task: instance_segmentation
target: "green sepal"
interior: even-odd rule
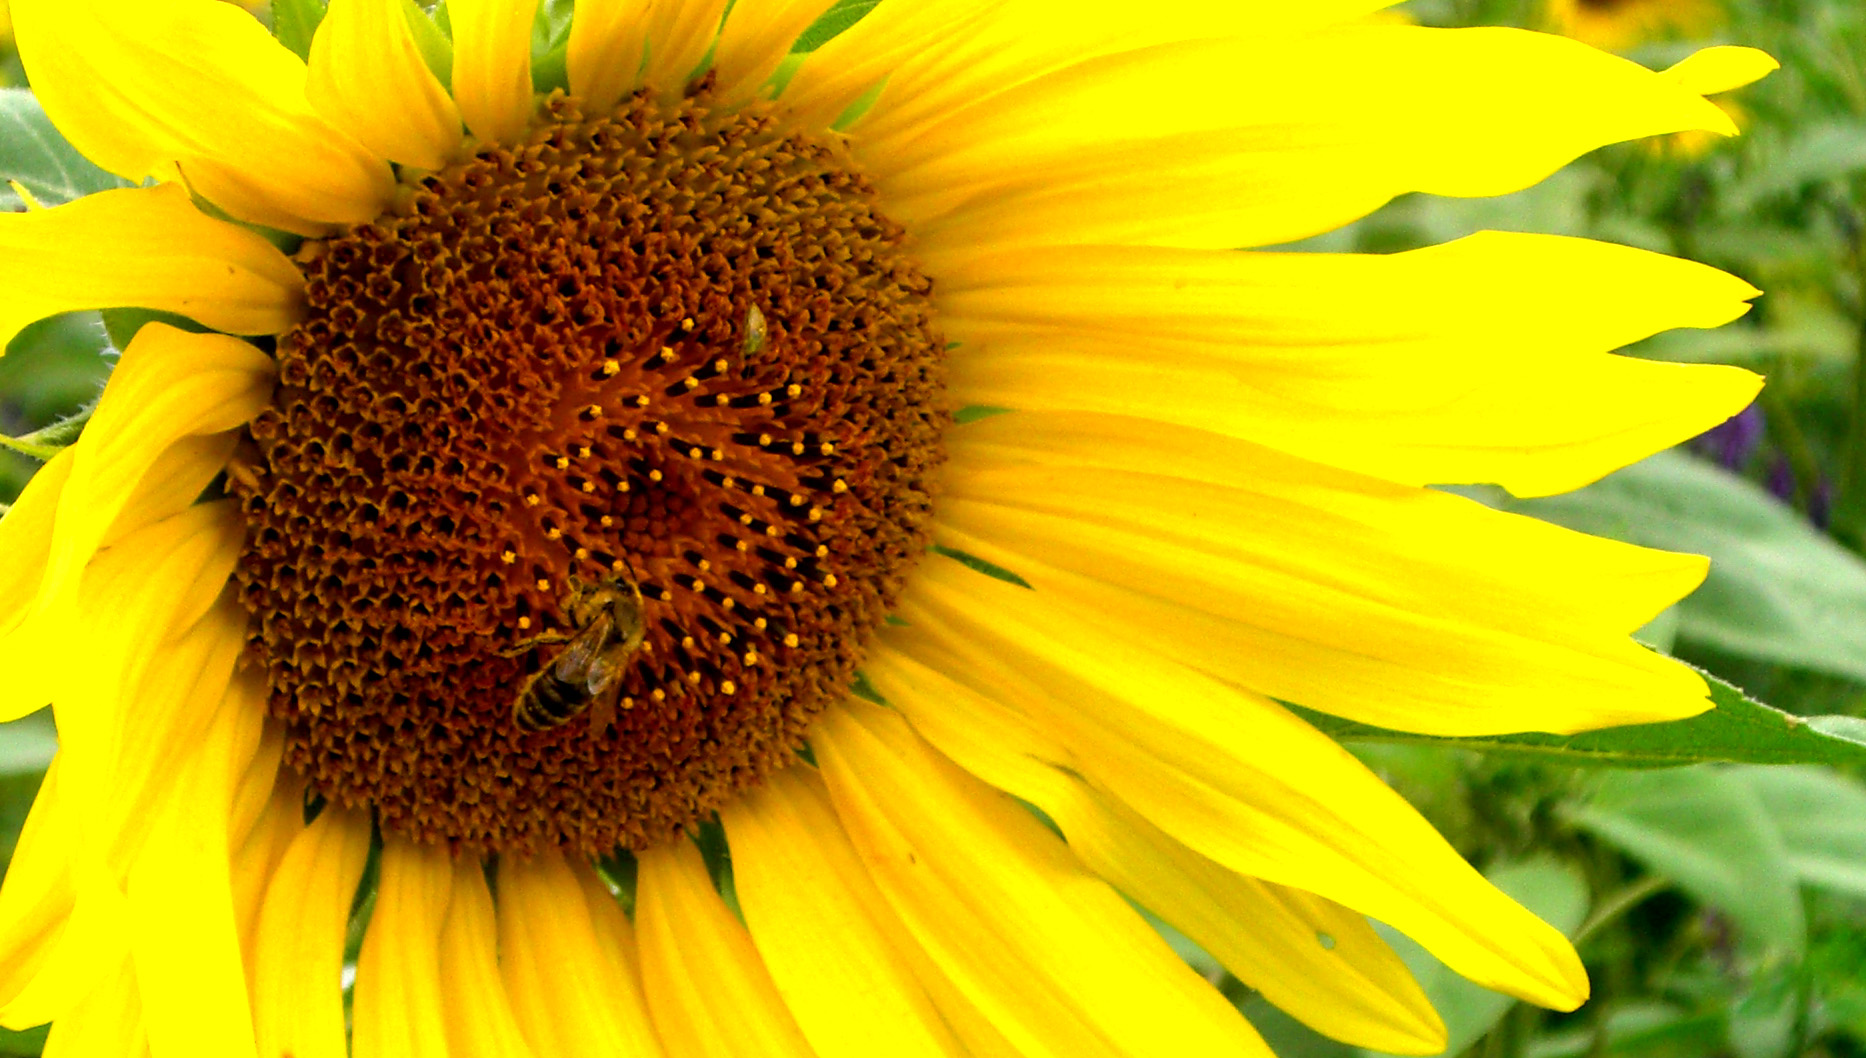
[[[20,437],[0,436],[0,446],[42,462],[49,461],[76,441],[95,410],[95,404],[91,404],[72,415]]]
[[[271,6],[273,35],[280,43],[303,59],[308,59],[315,33],[326,13],[327,6],[325,0],[272,0]]]
[[[402,0],[402,10],[417,49],[425,64],[441,84],[451,93],[451,78],[453,62],[453,46],[450,36],[413,0]]]

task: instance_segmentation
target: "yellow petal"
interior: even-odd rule
[[[1706,96],[1725,93],[1758,81],[1780,67],[1780,63],[1766,53],[1752,48],[1729,46],[1721,46],[1703,49],[1666,70],[1664,75],[1689,91]]]
[[[798,36],[832,5],[833,0],[741,0],[733,5],[719,36],[713,59],[713,69],[720,98],[728,101],[753,94],[776,69]]]
[[[1453,496],[1334,471],[1243,442],[1147,422],[1088,415],[1016,413],[957,430],[941,508],[942,540],[1018,572],[1044,592],[1107,608],[1129,640],[1266,695],[1384,726],[1456,736],[1532,730],[1561,732],[1682,718],[1709,708],[1706,688],[1693,670],[1635,643],[1629,635],[1702,582],[1706,561],[1587,536]]]
[[[186,437],[220,433],[244,424],[267,405],[275,372],[272,359],[249,344],[225,336],[192,334],[158,323],[145,326],[124,352],[93,417],[74,449],[74,463],[60,501],[53,544],[39,598],[40,611],[56,609],[153,463],[167,446]]]
[[[513,145],[520,139],[534,112],[530,49],[532,24],[538,0],[452,0],[447,8],[453,31],[454,55],[451,81],[454,99],[460,116],[476,138]]]
[[[1263,997],[1325,1035],[1390,1054],[1437,1054],[1446,1047],[1445,1027],[1402,962],[1359,914],[1311,894],[1236,874],[1184,847],[1109,794],[1082,781],[1075,757],[1029,721],[893,651],[871,650],[863,669],[872,685],[937,749],[978,777],[1039,807],[1059,826],[1071,848],[1087,867],[1191,938]]]
[[[640,945],[646,1000],[661,1038],[672,1052],[694,1058],[734,1058],[746,1054],[772,1058],[813,1058],[814,1053],[804,1039],[745,930],[719,897],[697,849],[690,842],[680,840],[638,853],[639,866],[635,923]]]
[[[401,0],[332,0],[311,44],[306,94],[319,113],[372,151],[398,163],[425,169],[441,169],[459,152],[463,139],[460,114],[447,90],[429,68],[417,46]]]
[[[1417,940],[1455,970],[1487,987],[1558,1009],[1574,1009],[1587,995],[1585,973],[1567,940],[1482,879],[1416,812],[1341,747],[1269,700],[1236,690],[1109,633],[1106,613],[1064,603],[1050,592],[1020,588],[971,572],[955,562],[928,560],[898,610],[908,626],[885,630],[885,642],[952,679],[1029,716],[1076,756],[1087,779],[1108,790],[1174,839],[1238,873],[1321,895],[1395,926]]]
[[[247,230],[210,218],[193,206],[180,186],[105,191],[50,209],[0,214],[0,349],[28,324],[54,314],[81,309],[136,307],[175,312],[229,333],[280,334],[299,318],[302,280],[295,266],[269,242]]]
[[[649,0],[582,0],[574,6],[565,62],[571,94],[582,101],[589,114],[607,113],[638,85],[644,61]]]
[[[133,966],[127,958],[120,958],[112,969],[99,974],[97,982],[90,992],[71,1012],[54,1023],[48,1035],[43,1053],[44,1058],[102,1058],[106,1056],[141,1056],[149,1054],[149,1039],[144,1023],[142,999]]]
[[[720,812],[731,844],[736,892],[750,932],[777,988],[820,1058],[865,1058],[883,1047],[898,1058],[954,1058],[965,1053],[912,968],[910,952],[918,949],[867,874],[836,819],[819,781],[806,769],[794,767],[773,775],[763,787],[743,793]]]
[[[866,703],[852,702],[825,715],[811,739],[840,817],[878,885],[930,957],[1011,1042],[1069,1055],[1270,1054],[1238,1012],[1188,966],[1104,883],[1082,869],[1059,841],[1018,804],[978,782],[926,748],[897,715]]]
[[[260,933],[260,920],[267,891],[291,846],[306,826],[303,818],[305,786],[292,768],[279,775],[280,756],[274,751],[283,749],[282,726],[268,719],[254,767],[270,767],[274,780],[270,790],[271,796],[262,803],[256,816],[242,820],[246,785],[236,797],[230,847],[234,906],[249,991],[258,1004],[256,968]],[[255,769],[248,768],[249,781]]]
[[[9,556],[9,561],[0,567],[0,642],[23,623],[37,597],[47,555],[50,551],[57,505],[72,465],[74,454],[69,447],[52,458],[31,478],[13,505],[0,520],[0,553]]]
[[[923,234],[928,259],[961,259],[968,239],[981,254],[997,246],[1143,240],[1170,245],[1237,247],[1284,242],[1332,229],[1407,191],[1466,196],[1501,195],[1536,183],[1574,158],[1608,143],[1697,128],[1732,136],[1737,129],[1722,111],[1672,80],[1566,38],[1498,28],[1448,30],[1360,23],[1315,33],[1169,45],[1097,59],[1037,79],[979,105],[889,136],[857,136],[852,146],[888,201],[891,216]]]
[[[210,1054],[237,1058],[256,1055],[250,1005],[232,899],[227,829],[237,782],[258,746],[267,692],[262,678],[234,683],[194,752],[171,760],[170,792],[128,880],[132,946],[153,1056],[159,1057]]]
[[[501,980],[497,956],[497,930],[494,905],[479,858],[466,855],[454,864],[452,898],[441,936],[440,957],[444,1006],[452,1052],[461,1058],[530,1058],[531,1052],[519,1028]]]
[[[263,730],[258,751],[238,783],[229,826],[230,848],[237,850],[257,828],[264,817],[274,810],[281,797],[298,796],[301,816],[303,804],[303,787],[296,782],[296,771],[280,772],[285,737],[283,725],[269,719]]]
[[[385,162],[320,118],[305,99],[305,65],[244,11],[216,0],[169,0],[154,5],[131,0],[19,0],[11,6],[19,49],[37,96],[56,125],[81,152],[106,169],[138,181],[177,164],[190,187],[236,218],[308,235],[324,234],[333,225],[366,221],[382,211],[394,187]]]
[[[663,1052],[645,1009],[631,930],[619,907],[607,893],[589,890],[600,885],[588,867],[573,867],[556,851],[546,851],[521,864],[514,856],[500,858],[498,911],[501,966],[511,1004],[534,1055],[611,1054],[642,1058],[658,1058]]]
[[[353,1052],[356,1058],[446,1058],[450,1054],[440,972],[439,937],[450,903],[453,870],[449,854],[443,847],[413,844],[396,836],[384,839],[377,899],[357,962],[353,1009]]]
[[[1524,496],[1570,490],[1721,422],[1752,400],[1761,380],[1748,372],[1720,366],[1659,364],[1599,354],[1672,327],[1716,327],[1745,313],[1754,288],[1703,265],[1610,244],[1550,236],[1486,233],[1445,245],[1396,255],[1254,254],[1136,248],[1060,248],[1004,254],[944,286],[939,303],[950,335],[962,344],[953,357],[955,398],[962,402],[1034,409],[1073,408],[1153,418],[1249,439],[1322,462],[1411,484],[1497,482]]]
[[[274,873],[260,913],[253,973],[254,1020],[261,1056],[292,1055],[298,1058],[347,1058],[341,975],[350,909],[367,859],[370,840],[369,819],[331,804],[307,827],[301,827]]]
[[[1050,0],[927,0],[914,4],[881,5],[808,58],[785,93],[786,103],[797,107],[806,121],[826,124],[884,79],[885,87],[858,127],[863,135],[901,134],[933,118],[959,111],[1058,68],[1112,53],[1132,51],[1165,43],[1253,34],[1279,34],[1342,21],[1390,4],[1394,0],[1314,0],[1299,4],[1265,4],[1223,0],[1188,0],[1162,5],[1136,5],[1103,0],[1072,4],[1069,18],[1058,18]]]
[[[0,889],[0,1018],[9,1028],[24,1028],[39,1022],[4,1017],[6,1010],[37,976],[55,950],[75,901],[70,864],[78,828],[70,813],[70,799],[59,797],[61,767],[56,756],[45,774],[20,833]]]
[[[647,20],[647,61],[643,77],[647,84],[665,89],[679,87],[695,74],[714,43],[727,5],[726,0],[652,0]]]

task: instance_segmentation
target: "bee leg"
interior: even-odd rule
[[[570,641],[574,636],[561,632],[545,632],[533,637],[518,641],[511,646],[498,651],[498,656],[508,658],[521,656],[538,646]]]

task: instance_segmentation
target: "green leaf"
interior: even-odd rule
[[[0,724],[0,777],[41,774],[46,770],[58,748],[57,735],[49,710],[42,710],[17,720]]]
[[[1770,951],[1796,956],[1806,946],[1806,919],[1798,883],[1781,829],[1740,771],[1716,768],[1693,768],[1679,770],[1611,773],[1587,804],[1567,810],[1569,819],[1675,883],[1695,898],[1726,913],[1747,936]]]
[[[1713,562],[1704,586],[1679,604],[1678,640],[1738,655],[1866,681],[1866,561],[1827,538],[1762,488],[1713,464],[1675,451],[1658,454],[1582,490],[1564,496],[1506,503],[1505,507],[1577,529],[1661,549],[1707,555]]]
[[[43,1025],[30,1029],[17,1031],[0,1027],[0,1056],[29,1058],[41,1054],[49,1033],[50,1025]]]
[[[30,90],[22,88],[0,88],[0,181],[17,181],[42,205],[51,207],[100,191],[130,186],[128,182],[99,168],[84,157],[57,131]],[[17,194],[0,187],[0,209],[16,211],[26,207]]]
[[[1425,744],[1556,761],[1567,764],[1629,768],[1668,768],[1707,762],[1774,764],[1841,763],[1866,764],[1866,724],[1849,717],[1798,717],[1746,698],[1737,688],[1702,672],[1710,688],[1714,708],[1696,717],[1666,723],[1617,727],[1573,735],[1527,734],[1450,738],[1381,729],[1298,708],[1300,714],[1337,740]]]
[[[1517,1001],[1506,995],[1491,991],[1465,980],[1408,938],[1382,926],[1382,933],[1407,965],[1446,1024],[1449,1041],[1445,1054],[1458,1055],[1491,1031]],[[1562,932],[1572,937],[1586,916],[1590,901],[1588,887],[1574,867],[1549,859],[1495,865],[1485,874],[1496,886]]]
[[[1791,869],[1800,883],[1866,898],[1866,790],[1859,782],[1823,768],[1731,768],[1732,779],[1748,784],[1781,834]]]
[[[326,12],[326,0],[272,0],[271,6],[274,36],[287,48],[303,59],[308,59],[313,37]]]

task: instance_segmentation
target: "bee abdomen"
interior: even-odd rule
[[[533,731],[542,730],[560,725],[571,719],[590,704],[590,696],[581,684],[563,681],[548,671],[538,675],[520,697],[514,708],[514,718],[521,728]]]

